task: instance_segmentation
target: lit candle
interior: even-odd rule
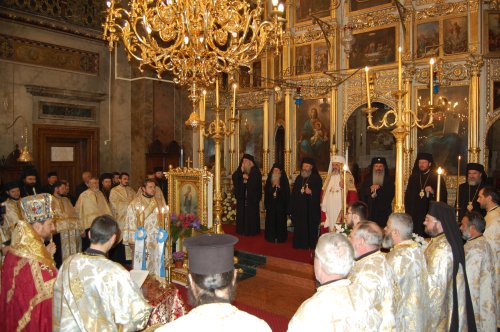
[[[140,227],[141,218],[140,215],[140,207],[138,206],[136,206],[136,223],[139,224]]]
[[[235,118],[236,117],[235,113],[236,107],[236,94],[237,84],[235,83],[233,83],[233,105],[232,114],[232,118]]]
[[[402,91],[402,49],[400,46],[398,49],[398,90],[401,91]]]
[[[164,230],[165,228],[165,209],[163,206],[161,209],[161,220],[163,228]]]
[[[219,106],[219,81],[217,76],[216,81],[216,85],[215,89],[216,95],[216,108],[220,107]]]
[[[344,216],[348,215],[347,214],[347,177],[346,179],[347,172],[347,168],[348,170],[347,164],[344,164],[343,169],[343,200]],[[344,223],[346,223],[346,220],[344,220]]]
[[[141,206],[141,226],[144,226],[145,220],[145,214],[144,210],[145,210],[144,206]]]
[[[366,65],[365,67],[365,72],[366,84],[367,102],[368,108],[371,108],[370,88],[369,85],[369,69]]]
[[[430,61],[430,70],[429,74],[430,80],[429,84],[430,88],[430,100],[429,98],[430,105],[433,105],[433,66],[435,62],[434,58],[431,58]]]
[[[441,179],[441,175],[443,174],[443,170],[440,166],[437,171],[438,175],[437,180],[437,196],[436,201],[438,202],[440,201],[440,197]]]

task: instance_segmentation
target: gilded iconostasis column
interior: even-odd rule
[[[292,89],[285,89],[285,152],[284,150],[285,158],[285,169],[287,174],[291,177],[292,172],[291,157],[291,116],[292,94]]]
[[[199,129],[199,146],[198,150],[199,160],[199,167],[201,168],[205,165],[204,154],[204,134],[203,136],[204,128],[205,115],[206,105],[206,90],[203,90],[202,94],[202,98],[200,98],[199,107],[200,119],[201,123]]]
[[[269,96],[266,95],[264,98],[263,109],[264,126],[263,127],[263,173],[266,174],[269,172]]]
[[[480,102],[479,97],[479,80],[481,68],[484,62],[481,56],[476,54],[471,54],[467,61],[470,73],[469,106],[468,131],[468,144],[469,148],[468,152],[468,162],[479,162],[480,149],[479,146],[479,106]]]
[[[338,94],[338,89],[336,86],[332,88],[330,97],[331,99],[330,125],[330,155],[334,155],[336,153],[337,147],[337,142],[336,138],[337,134],[336,132],[337,130],[338,108],[338,100],[337,102]]]

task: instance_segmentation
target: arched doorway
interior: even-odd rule
[[[392,128],[386,128],[376,131],[367,128],[367,117],[363,110],[368,106],[365,104],[360,106],[352,112],[347,121],[344,128],[345,141],[348,147],[349,166],[355,179],[356,185],[359,186],[365,177],[372,158],[377,157],[382,157],[386,158],[391,174],[394,174],[395,160],[395,141],[391,132]],[[373,122],[377,123],[386,111],[390,109],[388,105],[378,102],[374,102],[371,106],[379,109],[373,116]]]
[[[274,159],[276,163],[279,163],[284,166],[284,161],[285,139],[285,132],[284,128],[282,124],[279,124],[276,129],[275,132],[275,136],[274,140],[275,142],[275,146]]]

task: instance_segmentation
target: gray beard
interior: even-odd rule
[[[473,181],[469,180],[468,183],[469,186],[475,186],[479,184],[480,182],[480,180],[476,182],[477,181]]]
[[[301,175],[303,178],[307,178],[311,175],[312,171],[307,171],[303,170],[301,171]]]
[[[372,175],[372,181],[374,185],[383,185],[384,179],[384,172],[380,172],[374,171]]]
[[[382,243],[382,247],[386,249],[392,249],[390,248],[394,247],[394,243],[392,237],[389,235],[384,235],[384,237]]]

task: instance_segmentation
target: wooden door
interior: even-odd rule
[[[46,183],[46,176],[48,172],[53,171],[57,172],[59,179],[67,180],[70,184],[71,191],[74,195],[74,190],[81,181],[81,175],[83,171],[91,171],[94,176],[98,174],[99,166],[98,162],[99,158],[98,146],[99,142],[98,128],[77,127],[45,125],[34,125],[33,131],[34,135],[34,156],[35,162],[38,168],[42,183]]]

